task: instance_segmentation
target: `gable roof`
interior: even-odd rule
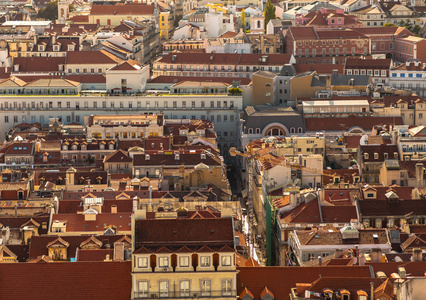
[[[114,65],[116,64],[116,60],[115,60],[105,53],[101,51],[69,51],[71,52],[67,52],[66,60],[66,64],[75,64],[86,65],[101,64]]]
[[[254,300],[261,300],[260,295],[266,286],[274,294],[275,299],[286,300],[290,299],[291,288],[296,287],[296,283],[307,282],[312,282],[321,277],[329,276],[345,278],[349,277],[366,278],[370,278],[371,275],[368,266],[324,266],[320,267],[237,267],[239,273],[237,277],[237,293],[240,294],[245,288],[249,289],[254,296]]]

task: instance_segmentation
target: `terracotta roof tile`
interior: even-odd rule
[[[290,296],[291,288],[296,287],[296,283],[312,282],[318,279],[319,277],[334,276],[342,278],[349,277],[366,278],[370,278],[371,275],[368,266],[325,266],[321,267],[242,267],[238,267],[239,273],[237,277],[237,293],[240,294],[246,287],[250,290],[254,296],[254,300],[261,300],[260,294],[266,286],[274,294],[275,298],[281,300],[289,300]]]
[[[344,130],[346,131],[354,127],[359,127],[367,131],[371,131],[374,125],[403,125],[402,118],[400,117],[360,117],[353,115],[348,116],[350,117],[334,118],[321,117],[319,118],[305,118],[306,131],[340,131]]]
[[[133,3],[128,3],[124,5],[116,4],[118,5],[92,5],[91,12],[90,10],[90,15],[125,15],[126,17],[129,15],[135,16],[148,15],[153,15],[155,9],[154,5],[139,4]]]
[[[131,291],[132,287],[131,274],[132,269],[131,262],[110,262],[106,263],[102,262],[57,262],[59,263],[36,264],[23,263],[11,264],[2,264],[0,270],[2,299],[8,300],[35,299],[33,300],[52,299],[97,299],[126,300],[131,298]],[[23,287],[19,282],[27,282]],[[52,282],[55,282],[55,288],[52,288]],[[94,288],[96,286],[103,288]]]

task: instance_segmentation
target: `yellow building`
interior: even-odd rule
[[[179,299],[205,297],[212,299],[236,299],[236,256],[234,248],[234,241],[233,218],[207,219],[188,219],[184,218],[168,219],[146,219],[146,211],[140,211],[133,222],[134,242],[132,284],[132,299],[155,298]]]
[[[174,29],[174,18],[173,14],[169,11],[159,12],[159,18],[160,38],[162,40],[169,40],[171,36]]]
[[[228,14],[228,8],[222,6],[224,5],[220,3],[213,3],[215,4],[209,3],[205,5],[212,11],[216,13]]]

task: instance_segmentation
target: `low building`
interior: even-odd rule
[[[386,229],[358,229],[350,225],[349,225],[340,229],[320,230],[313,229],[311,230],[296,230],[291,233],[289,238],[290,250],[290,255],[294,255],[298,262],[304,262],[315,259],[319,257],[324,257],[334,253],[340,249],[345,250],[358,248],[360,253],[369,253],[372,249],[379,248],[384,253],[389,253],[391,250],[391,244]]]

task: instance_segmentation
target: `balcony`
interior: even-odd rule
[[[145,293],[141,292],[134,292],[133,299],[192,299],[196,298],[213,299],[219,299],[231,298],[235,299],[237,295],[236,290],[227,291],[227,292],[221,290],[219,291],[202,292],[190,291],[181,291],[167,292],[169,293],[163,292],[149,292],[149,291]]]

